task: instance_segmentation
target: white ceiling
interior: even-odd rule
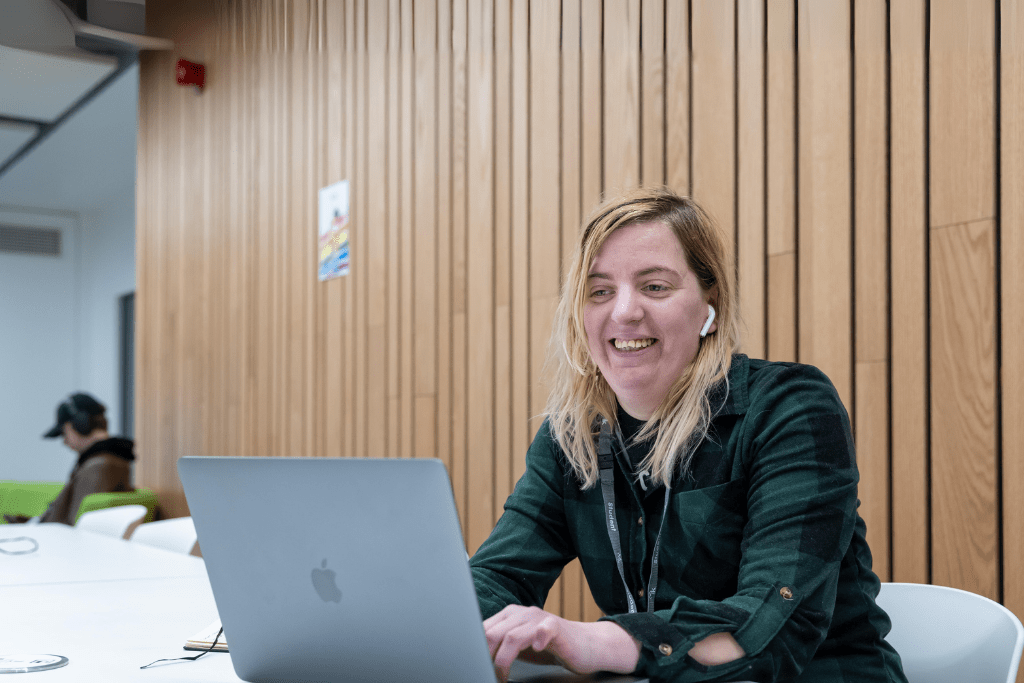
[[[50,135],[0,177],[0,205],[81,212],[97,211],[128,195],[134,196],[136,161],[138,83],[138,69],[136,65],[129,68],[94,98],[70,117]],[[0,147],[4,135],[0,132]]]
[[[9,117],[47,122],[55,121],[102,80],[116,71],[119,62],[115,58],[96,56],[84,52],[70,53],[49,53],[0,45],[0,114]]]
[[[58,0],[0,0],[0,206],[90,212],[134,196],[138,89],[137,52],[143,49],[171,49],[170,41],[127,32],[82,21]],[[120,25],[135,16],[141,28],[140,0],[88,0],[88,17],[111,22],[108,26]]]

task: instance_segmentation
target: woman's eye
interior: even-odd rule
[[[658,292],[663,292],[668,290],[668,287],[664,285],[651,283],[645,286],[645,291]]]
[[[591,291],[590,298],[600,298],[606,296],[610,294],[610,290],[606,289],[596,289]]]

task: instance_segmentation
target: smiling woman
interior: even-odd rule
[[[662,190],[639,190],[600,206],[581,232],[563,290],[553,332],[554,378],[544,423],[527,453],[526,471],[505,504],[505,513],[471,562],[491,653],[501,678],[515,657],[560,663],[582,674],[595,671],[636,672],[659,681],[795,681],[799,683],[905,681],[897,653],[884,640],[890,621],[874,600],[879,590],[857,505],[857,471],[848,416],[830,380],[814,367],[754,360],[737,353],[737,322],[722,242],[711,219],[693,201]],[[604,617],[596,623],[571,622],[539,609],[563,566],[577,556]]]

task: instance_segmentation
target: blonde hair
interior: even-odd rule
[[[600,418],[616,424],[616,397],[591,357],[583,321],[587,295],[587,278],[596,255],[613,231],[635,223],[658,221],[672,229],[681,243],[688,264],[705,294],[710,294],[716,310],[717,330],[701,339],[696,356],[676,382],[634,441],[643,441],[657,430],[653,447],[638,469],[650,469],[655,480],[668,486],[676,469],[686,473],[693,452],[706,435],[711,421],[710,393],[720,383],[726,383],[733,352],[738,346],[738,324],[732,290],[727,273],[723,241],[712,219],[694,200],[676,195],[667,188],[640,188],[605,202],[590,216],[580,232],[556,313],[548,360],[552,371],[552,387],[545,412],[553,437],[563,450],[575,474],[587,489],[599,478],[594,429]]]

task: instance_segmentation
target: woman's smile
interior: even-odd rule
[[[630,352],[636,351],[647,348],[658,341],[652,338],[645,338],[643,339],[613,339],[612,343],[616,350]]]

